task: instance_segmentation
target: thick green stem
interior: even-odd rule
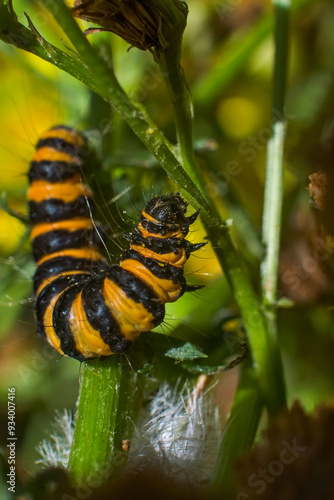
[[[135,380],[126,360],[118,355],[114,355],[106,360],[95,360],[84,363],[80,379],[81,384],[77,410],[75,432],[69,462],[69,469],[75,484],[84,483],[94,487],[103,483],[108,477],[121,469],[126,464],[127,456],[122,450],[122,441],[130,438],[129,430],[132,420],[131,416],[136,411],[135,396]],[[131,409],[131,415],[127,412]]]
[[[269,309],[275,307],[277,288],[277,283],[281,226],[282,203],[283,197],[283,179],[284,173],[283,154],[286,131],[286,125],[284,117],[284,105],[288,56],[288,28],[290,4],[290,0],[274,0],[276,22],[275,27],[275,45],[276,49],[274,67],[273,112],[273,131],[272,136],[268,143],[267,154],[265,189],[263,220],[263,227],[262,240],[266,250],[266,254],[261,269],[263,297],[264,303]],[[273,324],[272,317],[269,321]]]

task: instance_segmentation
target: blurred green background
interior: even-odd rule
[[[294,0],[292,9],[290,59],[286,113],[288,128],[285,156],[286,160],[285,191],[280,272],[280,298],[288,297],[295,305],[279,311],[279,332],[289,401],[299,398],[309,411],[320,402],[333,400],[334,363],[332,260],[332,245],[322,234],[321,218],[309,202],[308,176],[319,167],[326,156],[333,131],[334,88],[334,4],[330,1]],[[263,255],[260,240],[266,149],[272,114],[273,16],[271,2],[258,0],[189,0],[188,26],[185,33],[182,62],[194,101],[196,154],[206,177],[206,193],[214,199],[225,218],[229,219],[234,242],[248,264],[255,288],[259,289],[259,264]],[[173,190],[163,172],[126,125],[76,80],[33,56],[0,43],[0,105],[2,112],[0,127],[0,187],[10,208],[26,216],[25,196],[29,163],[39,134],[51,126],[62,123],[85,130],[95,143],[103,162],[103,168],[96,175],[95,194],[99,212],[112,224],[118,220],[116,236],[108,241],[109,249],[115,261],[126,242],[122,234],[130,229],[146,199],[157,193]],[[32,277],[34,270],[28,236],[30,227],[0,209],[0,419],[5,425],[7,413],[6,404],[8,387],[16,387],[18,442],[17,464],[24,475],[36,469],[34,462],[38,457],[35,447],[45,436],[56,409],[74,408],[80,381],[80,366],[76,360],[60,357],[35,336],[32,294]],[[90,39],[112,53],[116,75],[130,96],[143,104],[169,139],[175,141],[172,109],[161,75],[150,54],[132,48],[112,34],[97,34]],[[195,296],[185,297],[176,304],[168,306],[168,328],[176,327],[186,337],[186,324],[196,310],[201,312],[195,320],[199,334],[217,318],[224,317],[224,311],[235,312],[233,300],[211,249],[207,247],[186,267],[193,283],[204,283],[207,287]],[[67,41],[48,14],[34,1],[14,1],[20,22],[25,23],[24,9],[45,38],[60,47]],[[201,241],[206,234],[199,223],[191,237],[191,241]],[[321,259],[315,256],[319,242],[324,251]],[[115,194],[124,193],[115,204],[110,182]]]

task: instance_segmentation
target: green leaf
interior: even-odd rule
[[[164,355],[176,360],[180,362],[183,361],[196,359],[201,358],[207,358],[207,355],[203,351],[192,344],[188,342],[182,346],[178,348],[172,348],[167,351]]]
[[[246,342],[240,344],[240,354],[227,363],[223,365],[219,364],[203,365],[199,364],[195,365],[194,364],[182,363],[182,367],[190,373],[197,375],[203,374],[208,375],[214,375],[222,372],[227,371],[233,368],[242,362],[246,357],[248,353],[248,348]]]

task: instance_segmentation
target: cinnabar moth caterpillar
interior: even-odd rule
[[[37,144],[35,154],[30,165],[28,199],[32,226],[31,239],[37,267],[34,278],[36,304],[37,330],[59,353],[81,360],[125,352],[140,333],[152,329],[163,321],[165,314],[165,303],[175,301],[186,291],[191,291],[202,287],[186,285],[183,267],[192,252],[202,247],[205,243],[193,244],[186,240],[190,225],[196,220],[199,210],[190,216],[186,216],[187,204],[178,193],[156,196],[148,202],[141,214],[138,226],[129,236],[131,248],[123,254],[119,265],[107,265],[100,252],[101,243],[91,217],[92,194],[89,187],[83,183],[81,173],[84,167],[83,148],[86,140],[81,133],[64,126],[57,126],[44,133]]]

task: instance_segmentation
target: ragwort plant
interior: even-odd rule
[[[181,64],[182,37],[187,24],[188,6],[179,0],[153,0],[149,3],[142,0],[123,1],[75,2],[74,10],[68,7],[63,0],[42,0],[38,3],[55,19],[71,47],[64,45],[60,48],[48,42],[34,26],[34,19],[26,13],[26,23],[19,21],[11,0],[1,0],[0,5],[0,38],[3,42],[29,52],[73,76],[111,107],[132,130],[183,196],[200,214],[207,236],[211,243],[228,282],[239,310],[248,345],[249,354],[243,365],[229,420],[222,437],[210,484],[212,491],[229,495],[234,489],[231,470],[234,459],[252,446],[264,409],[271,418],[286,406],[284,379],[276,335],[277,275],[282,195],[283,153],[285,132],[284,103],[287,58],[289,1],[273,1],[275,24],[274,35],[276,51],[274,68],[273,131],[268,147],[263,232],[264,257],[261,268],[262,282],[262,297],[253,288],[245,265],[232,242],[228,224],[222,218],[215,199],[208,197],[205,188],[205,175],[196,158],[193,137],[194,118],[190,93]],[[97,359],[83,362],[80,375],[80,389],[73,440],[68,462],[68,469],[74,485],[88,484],[93,486],[101,483],[105,478],[122,475],[128,462],[127,441],[131,441],[135,422],[142,405],[145,370],[136,373],[123,356],[114,355],[106,360]],[[91,43],[94,33],[101,30],[114,32],[136,48],[150,51],[164,78],[174,112],[177,142],[176,147],[171,144],[151,118],[146,108],[131,98],[120,85],[113,68],[111,56],[97,40]],[[218,359],[217,353],[223,352],[218,340],[213,350],[217,355],[212,357],[195,347],[197,339],[190,336],[168,355],[180,364],[168,368],[170,379],[174,381],[181,362],[184,375],[192,381],[197,374],[208,378],[224,369],[224,359]],[[156,350],[155,362],[160,362],[168,349],[161,348],[160,335],[158,341],[151,340],[150,349]],[[75,16],[95,23],[94,29],[88,28],[86,36],[76,21]],[[263,36],[273,28],[273,19],[269,19],[261,32]],[[248,55],[246,47],[244,54],[239,54],[239,66]],[[165,411],[170,420],[176,413]],[[193,397],[188,385],[188,401]],[[174,432],[181,433],[181,423]],[[254,42],[253,38],[249,42],[248,51]],[[198,408],[193,414],[198,420]],[[199,358],[210,357],[199,363]]]

